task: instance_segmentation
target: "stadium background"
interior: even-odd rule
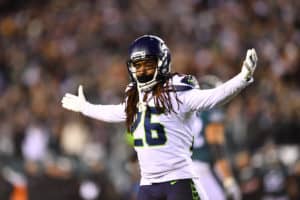
[[[226,106],[226,130],[229,155],[246,200],[249,191],[261,196],[269,192],[289,194],[290,199],[300,199],[300,162],[299,158],[300,130],[300,72],[300,2],[296,0],[255,0],[251,1],[199,0],[138,0],[42,0],[0,0],[0,7],[0,196],[0,200],[41,200],[54,199],[65,200],[88,199],[120,199],[133,200],[139,177],[134,155],[131,148],[126,144],[123,125],[103,123],[63,110],[60,103],[61,98],[65,92],[75,92],[79,83],[83,84],[89,101],[93,103],[118,103],[122,96],[128,80],[126,67],[127,47],[137,37],[146,33],[156,34],[162,37],[171,49],[173,71],[192,74],[199,78],[207,74],[213,74],[226,81],[239,71],[247,48],[252,47],[256,48],[259,58],[258,68],[255,74],[255,82]],[[268,178],[271,172],[278,172],[277,178]],[[246,177],[244,169],[251,169],[251,175]]]

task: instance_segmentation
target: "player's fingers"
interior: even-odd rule
[[[256,67],[257,61],[257,57],[256,52],[253,48],[252,51],[252,53],[250,59],[251,57],[252,67],[255,68]]]
[[[254,56],[252,56],[256,62],[258,59],[257,58],[257,54],[255,49],[253,47],[252,54]]]
[[[64,97],[61,101],[61,103],[70,103],[74,101],[75,99],[67,97]]]
[[[75,96],[71,97],[73,96],[66,96],[62,98],[61,102],[63,103],[67,103],[76,102],[78,97],[73,97]]]
[[[74,100],[65,99],[62,103],[62,107],[63,107],[70,110],[76,110],[76,109],[78,106],[77,102],[73,101]]]
[[[69,97],[63,97],[61,101],[61,103],[67,103],[69,101],[68,98]]]
[[[251,49],[248,49],[246,55],[246,59],[250,57],[251,53]]]
[[[72,110],[73,106],[72,104],[68,103],[64,103],[63,102],[62,107],[67,109]]]
[[[251,65],[249,66],[254,67],[255,66],[255,62],[256,62],[252,54],[250,57],[250,59]]]
[[[78,88],[78,94],[79,98],[84,99],[83,87],[81,84]]]
[[[73,109],[75,108],[69,105],[63,105],[63,108],[69,110],[77,112],[77,110],[75,109]]]
[[[243,65],[247,70],[247,71],[251,72],[251,68],[250,64],[246,61],[244,61]]]

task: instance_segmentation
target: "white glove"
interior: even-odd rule
[[[240,200],[242,199],[241,194],[241,192],[238,185],[233,178],[227,178],[223,183],[225,191],[227,198],[227,199],[234,200]]]
[[[83,108],[83,106],[86,102],[86,99],[83,92],[83,88],[81,84],[78,88],[78,96],[68,93],[66,93],[61,102],[62,102],[62,107],[69,110],[76,112],[81,112]]]
[[[241,73],[245,79],[247,81],[251,80],[252,77],[257,65],[257,60],[258,60],[256,52],[254,48],[250,49],[248,49],[247,52],[245,60],[244,60],[242,68]]]

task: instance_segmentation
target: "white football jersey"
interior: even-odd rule
[[[195,178],[196,174],[193,173],[191,155],[191,148],[193,141],[193,133],[192,126],[195,120],[199,120],[195,116],[197,111],[210,109],[227,101],[250,83],[243,79],[241,75],[238,75],[221,85],[213,89],[203,90],[199,89],[193,80],[192,76],[175,75],[169,81],[175,88],[177,92],[170,92],[171,100],[175,112],[167,113],[158,113],[154,106],[154,102],[151,94],[148,95],[146,103],[140,107],[139,112],[134,123],[131,131],[134,137],[135,150],[137,151],[138,158],[141,171],[141,185],[180,179]],[[83,111],[84,115],[104,121],[111,122],[124,122],[126,119],[125,104],[113,105],[94,105],[86,102]],[[175,94],[181,103],[177,103]]]

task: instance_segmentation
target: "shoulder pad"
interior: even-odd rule
[[[194,76],[190,75],[175,75],[173,78],[173,84],[177,92],[178,91],[184,91],[192,89],[199,89],[199,85],[198,82]]]
[[[182,83],[192,86],[194,88],[199,88],[199,86],[198,82],[194,76],[190,75],[185,75],[187,76],[184,76],[181,80]]]

